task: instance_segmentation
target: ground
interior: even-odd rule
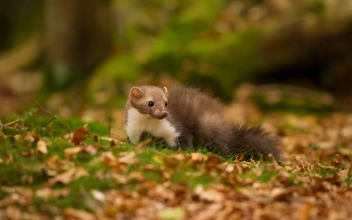
[[[352,114],[337,112],[290,113],[281,111],[264,111],[251,101],[240,99],[224,107],[227,120],[243,123],[260,124],[267,130],[281,139],[280,149],[282,153],[281,160],[259,161],[244,161],[242,154],[227,160],[201,149],[196,152],[183,151],[180,147],[177,151],[170,150],[148,140],[134,147],[126,142],[126,136],[123,128],[124,120],[124,109],[110,110],[100,110],[86,109],[79,118],[54,116],[39,107],[34,107],[20,114],[13,114],[4,118],[0,131],[0,219],[98,219],[222,219],[226,218],[267,219],[346,219],[351,216],[350,201],[352,197],[351,182]]]

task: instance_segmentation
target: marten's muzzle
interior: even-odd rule
[[[153,117],[157,119],[161,119],[159,120],[166,118],[168,116],[168,112],[164,110],[159,112],[154,112],[154,114],[150,115]]]

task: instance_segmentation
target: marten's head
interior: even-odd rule
[[[162,89],[158,87],[152,86],[140,86],[138,87],[131,87],[129,95],[129,100],[132,106],[138,110],[141,114],[145,114],[157,119],[163,119],[168,116],[167,105],[168,105],[167,100],[167,88],[165,87]]]

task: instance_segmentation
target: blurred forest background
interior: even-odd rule
[[[352,0],[184,0],[151,0],[147,1],[129,0],[8,0],[0,2],[0,115],[22,110],[37,103],[52,111],[62,110],[66,106],[78,111],[87,106],[106,107],[122,107],[126,98],[126,93],[132,84],[150,84],[172,86],[178,84],[183,84],[202,88],[227,102],[235,98],[239,88],[267,104],[276,104],[280,107],[288,99],[290,108],[308,107],[317,110],[331,108],[350,109],[352,101],[351,83],[352,79]]]

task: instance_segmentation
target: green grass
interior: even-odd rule
[[[307,185],[304,181],[319,177],[324,181],[331,181],[334,185],[334,176],[347,169],[348,164],[343,163],[332,166],[331,162],[335,157],[331,153],[329,161],[321,162],[321,166],[315,165],[309,168],[299,169],[287,171],[282,166],[276,167],[269,161],[261,162],[244,161],[240,162],[233,162],[236,155],[232,158],[225,159],[210,153],[205,145],[197,148],[196,153],[203,154],[205,159],[195,159],[191,156],[193,152],[189,149],[180,150],[170,150],[161,142],[151,142],[147,147],[139,149],[128,143],[120,142],[115,146],[111,146],[110,142],[100,138],[109,135],[109,129],[108,125],[97,123],[89,123],[76,119],[57,119],[45,124],[52,117],[33,116],[29,112],[21,123],[12,127],[8,127],[1,130],[4,135],[0,137],[0,185],[6,188],[0,188],[0,200],[11,198],[11,192],[8,192],[6,187],[33,190],[33,197],[30,204],[14,202],[21,210],[28,211],[28,205],[31,205],[31,209],[45,216],[53,217],[58,215],[62,216],[61,209],[70,208],[96,212],[91,191],[96,190],[106,194],[112,191],[116,191],[131,197],[142,194],[145,186],[161,185],[169,189],[182,189],[190,194],[201,185],[205,188],[211,188],[217,185],[221,185],[235,191],[245,188],[251,191],[253,183],[272,185],[279,185],[284,183],[284,187],[306,187]],[[50,182],[58,175],[67,171],[72,168],[76,170],[82,169],[86,170],[86,175],[77,179],[73,178],[65,184],[58,181],[54,183]],[[70,142],[66,136],[86,124],[89,132],[85,140],[76,145]],[[69,189],[69,193],[64,196],[44,198],[36,196],[36,192],[44,187],[53,190]],[[37,149],[37,140],[43,140],[47,144],[48,154],[42,154]],[[82,146],[81,151],[69,157],[66,156],[65,149]],[[351,172],[342,179],[349,187],[352,183]],[[91,146],[97,149],[96,153],[87,152],[83,148]],[[286,131],[307,133],[288,126]],[[131,159],[119,161],[130,153],[134,155]],[[29,141],[27,136],[32,133],[36,140]],[[288,176],[283,180],[280,176],[283,171]],[[319,152],[318,145],[314,148],[307,148],[313,151]],[[191,194],[189,198],[199,198]],[[104,159],[103,155],[112,158]]]

